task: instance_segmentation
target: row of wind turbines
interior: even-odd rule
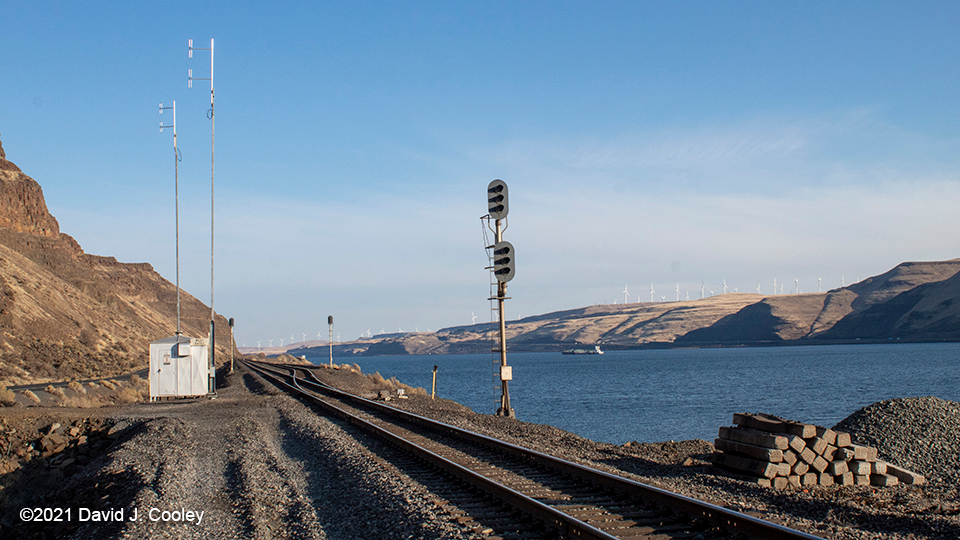
[[[279,338],[279,347],[283,347],[285,342],[291,345],[296,342],[295,339],[295,333],[288,338]],[[257,349],[261,351],[263,341],[268,341],[268,348],[273,348],[274,339],[269,339],[265,340],[261,339],[256,341]],[[361,333],[359,339],[369,338],[373,336],[372,328],[368,328],[367,330]],[[324,335],[321,329],[316,335],[318,340],[323,340]],[[336,334],[336,343],[342,343],[340,332]],[[382,328],[376,335],[382,335],[387,333],[386,329]],[[302,333],[302,337],[301,342],[306,342],[307,333]],[[398,333],[403,333],[402,327],[398,327]],[[414,332],[419,332],[418,326]],[[246,347],[246,342],[241,346]],[[433,331],[428,328],[427,332]]]
[[[772,295],[784,294],[784,281],[779,282],[779,290],[777,279],[773,278]],[[650,303],[657,302],[658,293],[656,292],[653,284],[650,285]],[[629,303],[630,295],[627,283],[622,293],[624,296],[624,304]],[[800,282],[796,277],[794,290],[793,294],[801,294]],[[707,298],[705,286],[702,282],[700,293],[700,299]],[[675,289],[676,297],[676,301],[680,302],[680,285],[678,282]],[[731,291],[724,278],[722,294],[726,294]],[[822,277],[818,277],[818,292],[822,294]],[[756,294],[763,294],[761,284],[757,283]],[[638,303],[642,302],[639,293],[633,303]],[[846,286],[844,276],[841,276],[841,287]],[[666,302],[666,295],[659,295],[661,302]],[[687,290],[685,300],[691,300],[689,290]],[[716,291],[712,289],[709,292],[709,296],[714,296]],[[739,292],[739,288],[733,287],[733,293]],[[616,298],[614,304],[618,303]],[[858,280],[853,283],[859,282],[859,278]]]

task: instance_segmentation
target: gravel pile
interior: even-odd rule
[[[881,458],[891,463],[899,465],[926,476],[929,482],[956,486],[960,484],[960,403],[929,396],[897,399],[878,402],[857,411],[836,425],[835,429],[849,432],[858,443],[877,447]]]

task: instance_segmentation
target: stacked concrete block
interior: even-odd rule
[[[879,460],[876,448],[853,444],[849,434],[814,425],[790,421],[772,415],[736,413],[733,417],[734,427],[720,427],[712,459],[714,472],[733,476],[754,482],[760,485],[780,489],[788,487],[851,485],[893,486],[899,483],[920,484],[925,482],[924,476]]]

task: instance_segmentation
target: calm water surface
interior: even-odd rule
[[[651,442],[699,438],[713,441],[720,425],[730,425],[734,412],[763,412],[830,427],[858,409],[884,399],[929,395],[960,402],[960,343],[892,344],[750,348],[613,351],[600,356],[565,356],[558,353],[509,353],[507,362],[513,366],[514,379],[510,384],[511,402],[520,420],[553,425],[591,439],[619,444],[629,441]],[[378,372],[410,385],[430,389],[432,367],[438,365],[438,396],[460,402],[477,412],[493,414],[499,404],[499,382],[494,378],[491,354],[450,355],[342,358],[339,363],[359,363],[364,373]],[[324,363],[327,358],[315,358],[315,362]]]

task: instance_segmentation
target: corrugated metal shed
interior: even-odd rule
[[[176,398],[204,396],[208,394],[209,363],[208,358],[208,340],[204,338],[195,338],[179,335],[152,342],[150,346],[150,400],[156,401],[162,398]]]

